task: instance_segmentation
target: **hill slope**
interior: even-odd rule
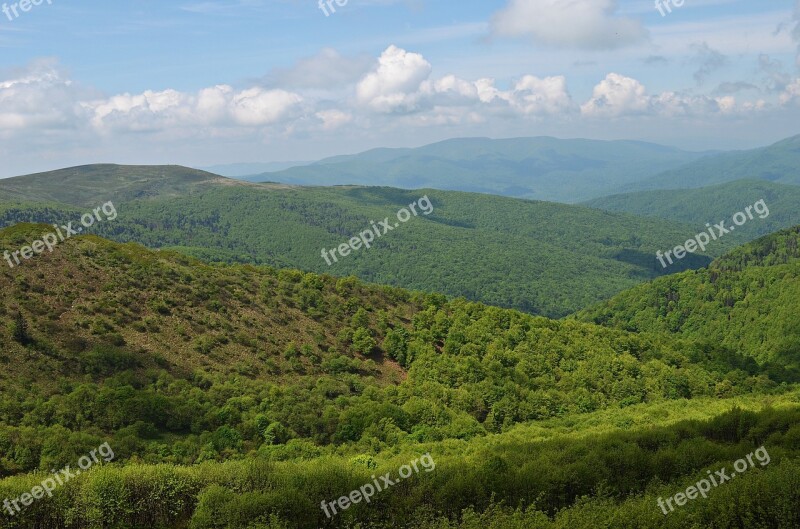
[[[665,272],[655,259],[656,251],[669,248],[697,233],[695,227],[578,207],[484,195],[429,190],[405,191],[388,188],[311,188],[289,189],[278,186],[217,186],[191,196],[115,203],[119,212],[116,220],[94,224],[91,232],[124,242],[135,241],[154,248],[171,247],[204,259],[267,264],[345,276],[352,274],[368,281],[452,295],[549,316],[563,316]],[[397,212],[427,194],[434,212],[420,214],[377,239],[369,250],[363,247],[329,266],[320,252],[340,246],[386,217],[395,224]],[[80,219],[83,210],[55,205],[0,205],[0,226],[22,221],[54,223]],[[692,254],[668,271],[672,272],[707,264],[711,257]],[[732,245],[723,241],[713,249],[720,251]]]
[[[177,254],[148,251],[138,245],[121,245],[92,236],[75,237],[15,268],[0,271],[0,340],[6,344],[0,357],[0,472],[7,473],[68,460],[87,440],[68,447],[44,449],[51,434],[61,439],[70,432],[114,436],[122,459],[135,453],[158,459],[159,445],[142,441],[155,438],[169,445],[183,438],[183,452],[174,451],[168,460],[190,462],[203,460],[207,442],[212,459],[241,454],[264,443],[263,429],[275,422],[274,434],[284,440],[303,437],[319,444],[371,442],[373,436],[390,445],[401,439],[467,438],[502,431],[520,422],[643,402],[717,395],[717,388],[726,388],[726,396],[774,388],[776,383],[757,376],[759,367],[721,349],[700,351],[690,343],[674,343],[573,321],[554,321],[473,303],[361,284],[357,280],[246,266],[209,266]],[[0,232],[0,251],[19,246],[51,229],[47,226],[22,224]],[[20,454],[2,443],[10,435],[30,449]]]
[[[768,370],[723,348],[654,335],[636,334],[575,321],[555,321],[497,308],[296,271],[247,266],[210,266],[178,254],[86,236],[71,238],[20,266],[0,272],[0,478],[0,497],[18,498],[41,482],[49,469],[72,465],[103,442],[114,449],[114,465],[96,465],[16,516],[0,509],[3,527],[88,529],[102,526],[216,529],[395,527],[404,519],[413,527],[474,529],[492,523],[499,528],[596,527],[598,519],[630,520],[630,527],[666,527],[654,498],[683,488],[707,468],[720,468],[766,444],[774,464],[759,456],[761,465],[707,500],[675,514],[671,529],[728,509],[732,517],[742,516],[754,489],[762,491],[758,520],[794,520],[796,509],[787,497],[795,489],[798,426],[797,392],[784,393]],[[319,511],[320,502],[336,498],[425,454],[419,473],[332,520]],[[0,251],[19,247],[51,230],[49,225],[21,225],[0,231]],[[782,259],[782,250],[762,242],[743,254],[760,264]]]
[[[754,241],[713,262],[708,268],[665,277],[627,291],[600,305],[580,312],[577,317],[581,320],[637,332],[660,332],[719,344],[762,362],[773,362],[797,369],[800,365],[800,320],[796,317],[800,309],[800,226]]]
[[[485,138],[466,138],[449,140],[414,149],[378,149],[351,156],[338,156],[305,166],[263,174],[261,180],[303,185],[344,185],[390,186],[408,189],[431,188],[495,194],[515,197],[571,203],[609,194],[629,183],[642,180],[668,168],[676,167],[697,159],[703,155],[642,142],[624,141],[565,140],[547,137],[492,140]]]
[[[781,184],[760,180],[741,180],[697,189],[643,191],[617,195],[591,200],[582,205],[610,211],[624,212],[636,215],[659,218],[695,225],[700,232],[706,222],[716,223],[724,219],[730,219],[733,215],[763,198],[770,214],[763,219],[759,216],[737,228],[730,236],[738,241],[746,242],[755,238],[800,224],[800,186]]]
[[[751,150],[731,152],[705,157],[681,167],[667,170],[655,176],[629,186],[629,190],[675,189],[702,187],[720,183],[746,179],[757,179],[783,184],[800,185],[800,135],[780,141],[770,146]]]
[[[98,164],[63,169],[0,180],[0,201],[13,201],[60,202],[73,205],[94,206],[112,199],[117,201],[181,196],[198,192],[210,186],[234,186],[247,184],[210,173],[180,166],[131,166],[107,164]]]

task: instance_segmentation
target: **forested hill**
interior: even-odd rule
[[[581,320],[638,332],[644,331],[665,333],[719,344],[762,362],[768,361],[797,368],[800,364],[800,251],[800,227],[794,227],[759,239],[733,251],[705,268],[658,279],[625,292],[597,306],[580,312],[578,316]]]
[[[20,201],[53,202],[86,207],[94,207],[99,203],[114,199],[119,202],[139,199],[175,197],[187,195],[202,191],[210,187],[256,185],[222,177],[212,173],[175,165],[165,166],[137,166],[106,164],[97,164],[68,168],[0,180],[0,201]]]
[[[694,226],[601,211],[583,207],[478,194],[428,190],[407,191],[389,188],[295,188],[245,184],[233,186],[208,186],[205,191],[186,196],[130,200],[113,191],[91,204],[91,208],[113,199],[119,215],[113,220],[94,223],[90,232],[123,242],[136,241],[152,248],[170,248],[211,261],[260,263],[342,276],[355,275],[367,281],[451,295],[548,316],[563,316],[665,272],[655,259],[656,251],[673,247],[697,233]],[[426,215],[423,211],[374,241],[371,249],[362,248],[328,266],[321,250],[336,248],[383,219],[397,223],[397,212],[427,195],[433,211]],[[20,222],[64,223],[78,220],[88,209],[60,204],[0,204],[0,227]],[[690,255],[668,271],[704,266],[712,260],[708,255]],[[722,241],[712,249],[719,252],[733,243]],[[101,196],[87,193],[80,201]]]
[[[13,269],[4,268],[0,277],[0,334],[7,345],[2,353],[0,422],[14,428],[33,423],[42,440],[49,428],[112,434],[130,453],[149,453],[148,436],[206,434],[189,443],[180,461],[193,462],[219,429],[241,440],[240,449],[255,448],[264,442],[259,429],[276,421],[282,437],[313,439],[317,443],[356,442],[366,436],[404,435],[469,437],[507,428],[516,423],[616,405],[715,394],[714,387],[735,385],[736,394],[773,387],[776,381],[759,380],[757,366],[719,350],[713,363],[706,358],[689,359],[693,347],[572,321],[559,322],[458,300],[363,284],[356,280],[252,266],[210,266],[174,253],[148,251],[136,244],[120,245],[90,235],[71,239]],[[14,248],[40,236],[49,226],[23,224],[0,232],[0,250]],[[30,459],[11,456],[5,472],[36,467],[43,454]],[[432,408],[442,414],[432,431],[419,421]],[[226,413],[231,393],[248,396]],[[381,417],[392,418],[393,426],[378,424]],[[31,394],[43,396],[38,402],[28,402]]]
[[[776,183],[763,180],[748,179],[725,183],[702,188],[690,189],[645,191],[615,195],[589,201],[583,205],[609,211],[624,212],[641,216],[661,218],[673,221],[693,224],[700,232],[707,222],[716,223],[727,219],[729,225],[732,215],[763,199],[770,215],[761,218],[763,214],[736,228],[728,237],[743,243],[755,238],[797,225],[800,221],[800,186]]]

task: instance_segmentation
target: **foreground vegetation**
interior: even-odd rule
[[[684,421],[673,425],[580,438],[569,434],[546,441],[502,441],[504,436],[459,443],[465,454],[437,454],[438,445],[411,446],[376,456],[295,458],[276,462],[273,451],[262,452],[243,461],[183,467],[167,465],[109,465],[86,473],[24,511],[24,516],[0,518],[8,528],[83,528],[136,527],[163,528],[293,528],[342,527],[475,528],[481,525],[494,528],[607,527],[713,527],[726,528],[795,527],[800,515],[797,457],[800,453],[800,413],[795,393],[793,409],[765,409],[759,412],[736,409],[706,421]],[[359,504],[328,520],[319,504],[344,495],[388,471],[396,475],[398,467],[428,448],[437,464],[433,472],[422,472],[373,497],[370,504]],[[657,498],[672,496],[706,475],[705,471],[731,467],[734,461],[764,444],[770,459],[712,490],[707,499],[699,498],[665,516],[656,504]],[[42,475],[7,479],[0,483],[0,496],[17,497],[38,483]]]

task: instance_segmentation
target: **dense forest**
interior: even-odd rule
[[[443,294],[550,317],[561,317],[665,273],[701,267],[711,262],[711,254],[691,254],[665,272],[654,255],[696,234],[696,226],[566,205],[476,194],[430,190],[406,191],[389,188],[323,188],[249,187],[242,185],[221,185],[197,192],[194,180],[187,182],[187,194],[126,201],[131,192],[129,181],[90,206],[40,203],[0,204],[0,227],[22,222],[55,223],[74,218],[76,222],[86,210],[119,197],[116,220],[96,223],[90,232],[121,242],[135,241],[152,248],[174,249],[207,261],[260,264],[342,276],[354,275],[366,281]],[[375,241],[371,249],[357,251],[329,267],[321,254],[322,249],[334,248],[385,218],[396,223],[396,212],[424,196],[429,196],[434,212],[419,215]],[[76,203],[101,195],[87,183],[71,192],[69,200]],[[722,241],[713,248],[718,255],[736,243]],[[142,194],[150,188],[141,183]]]
[[[661,278],[621,294],[606,302],[580,312],[579,319],[635,332],[642,331],[664,333],[716,343],[760,362],[776,362],[794,369],[799,367],[797,352],[800,348],[800,321],[797,317],[800,292],[800,228],[796,227],[754,241],[714,261],[709,267]]]
[[[0,496],[17,497],[52,469],[67,465],[105,441],[114,448],[115,460],[77,479],[17,517],[0,518],[9,527],[308,527],[397,526],[400,519],[410,527],[474,527],[490,519],[499,527],[559,527],[615,519],[630,527],[664,526],[653,497],[681,491],[702,469],[723,466],[764,444],[773,459],[710,498],[670,516],[668,527],[705,520],[738,519],[755,487],[767,498],[750,519],[717,527],[759,527],[769,519],[796,520],[799,512],[776,503],[791,498],[798,446],[796,367],[778,354],[765,358],[698,336],[677,337],[658,330],[638,333],[571,320],[557,321],[460,299],[365,284],[356,279],[247,265],[208,265],[181,254],[85,236],[66,240],[51,254],[38,255],[36,265],[3,270],[0,338],[7,346],[2,357],[0,425]],[[437,471],[414,476],[378,497],[370,508],[359,506],[328,520],[319,508],[320,501],[339,496],[425,452],[435,458]],[[795,262],[794,230],[753,244],[715,263],[768,277]],[[21,224],[0,232],[2,251],[50,231],[50,226]],[[778,347],[781,338],[766,334],[765,341]]]

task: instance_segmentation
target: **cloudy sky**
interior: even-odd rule
[[[800,133],[800,0],[685,0],[683,6],[657,9],[653,0],[343,0],[320,7],[318,0],[46,0],[24,13],[15,2],[6,0],[0,23],[0,177],[89,163],[176,164],[200,166],[224,163],[309,160],[381,146],[415,146],[452,137],[471,136],[504,137],[541,135],[651,141],[696,150],[756,147]]]

